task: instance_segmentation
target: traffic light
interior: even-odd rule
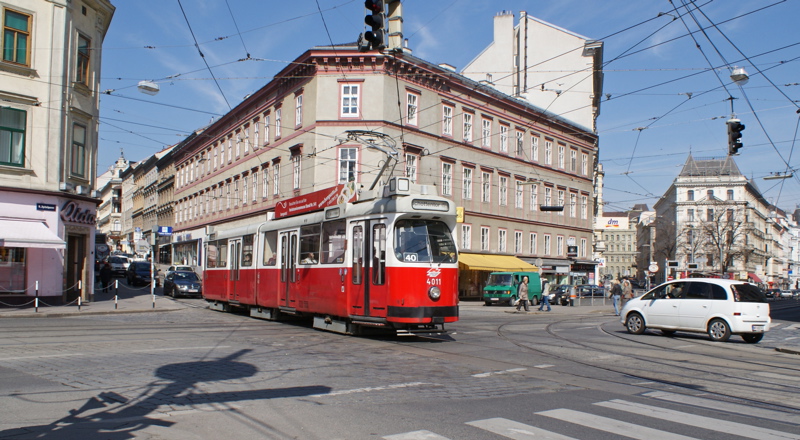
[[[741,132],[745,129],[745,125],[741,123],[740,119],[731,119],[727,121],[728,137],[729,150],[728,155],[738,155],[738,151],[743,145],[740,140],[742,136]]]
[[[371,30],[364,33],[364,40],[369,43],[369,47],[373,50],[381,50],[385,48],[384,39],[385,11],[384,2],[383,0],[365,0],[365,7],[369,13],[365,18],[366,25],[371,27]]]

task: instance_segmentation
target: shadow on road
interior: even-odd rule
[[[124,440],[138,438],[137,433],[151,426],[169,427],[175,423],[159,418],[159,409],[169,411],[175,407],[210,404],[219,404],[249,400],[287,398],[329,393],[331,389],[326,386],[310,386],[210,393],[196,393],[195,385],[199,383],[211,383],[253,377],[259,371],[254,365],[236,360],[251,350],[241,350],[226,357],[216,360],[179,363],[165,365],[157,369],[155,374],[160,380],[151,382],[139,396],[131,400],[112,392],[103,392],[91,398],[80,407],[69,411],[69,414],[49,424],[18,428],[0,431],[0,439],[25,439],[82,440],[89,439]]]

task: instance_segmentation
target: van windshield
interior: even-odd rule
[[[743,283],[741,284],[733,284],[731,287],[735,294],[734,299],[735,301],[744,302],[768,302],[764,293],[760,288],[750,284]]]
[[[487,285],[496,286],[511,286],[513,283],[513,278],[511,274],[491,274],[487,281]]]

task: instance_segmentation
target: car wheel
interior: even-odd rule
[[[638,313],[630,313],[626,319],[626,328],[629,333],[638,335],[643,333],[646,328],[643,317]]]
[[[538,297],[533,297],[533,299],[531,301],[531,305],[534,306],[538,306],[540,302]]]
[[[714,319],[709,323],[708,328],[708,334],[712,341],[720,342],[724,342],[728,340],[731,334],[730,329],[727,323],[720,319]]]
[[[749,334],[742,334],[741,336],[744,341],[752,344],[757,343],[761,341],[763,337],[763,333],[751,333]]]
[[[674,330],[661,330],[662,334],[665,336],[671,337],[672,336],[676,333],[675,332]]]
[[[508,305],[513,307],[515,302],[516,302],[517,298],[515,297],[511,297],[508,302]]]

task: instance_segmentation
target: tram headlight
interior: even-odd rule
[[[436,301],[440,298],[441,294],[441,292],[440,288],[436,286],[432,286],[429,290],[428,294],[430,298],[434,301]]]

